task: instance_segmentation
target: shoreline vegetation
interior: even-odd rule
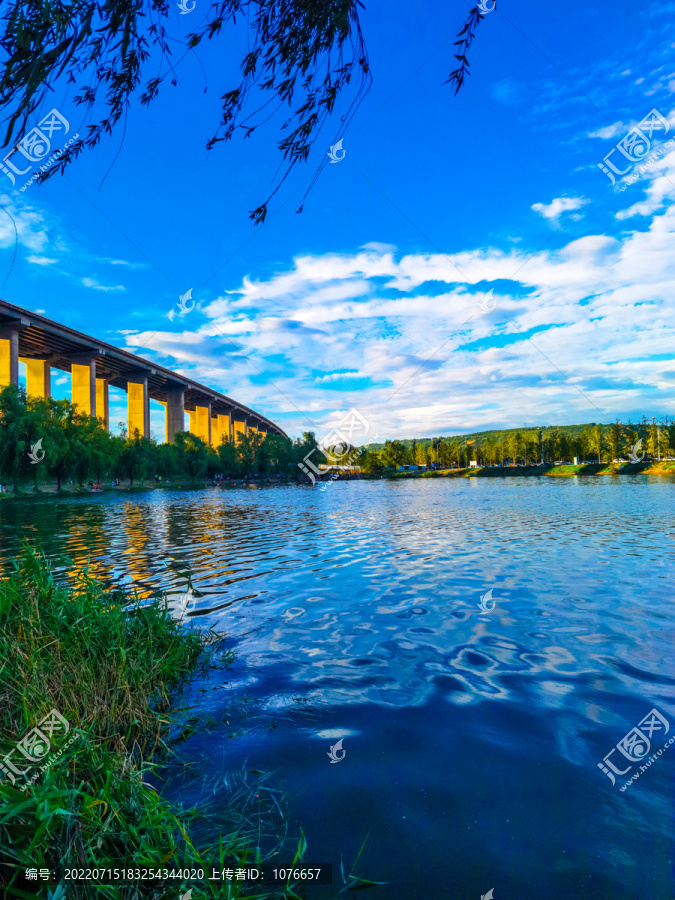
[[[542,465],[491,466],[454,469],[436,469],[418,472],[414,471],[392,472],[383,476],[391,479],[443,477],[505,477],[524,476],[564,478],[583,476],[598,476],[626,474],[675,475],[675,460],[655,460],[636,463],[623,462],[619,463],[590,463],[574,465],[565,464],[555,465],[548,464]]]
[[[675,459],[660,460],[647,460],[637,463],[626,461],[619,463],[554,464],[503,466],[498,465],[454,468],[437,468],[426,470],[398,471],[384,470],[380,473],[361,473],[357,475],[341,476],[336,480],[353,480],[362,481],[434,478],[474,478],[544,477],[565,478],[588,476],[612,476],[641,474],[655,476],[666,476],[675,475]],[[201,490],[205,487],[224,489],[245,487],[256,488],[300,483],[306,485],[310,480],[301,478],[270,480],[253,478],[249,479],[223,482],[191,482],[187,479],[157,482],[147,479],[133,483],[123,482],[114,486],[103,484],[97,493],[119,493],[124,495],[150,491]],[[55,482],[42,483],[38,492],[13,491],[0,493],[0,501],[12,499],[35,499],[39,497],[74,495],[80,496],[89,493],[86,489],[75,485],[64,485],[58,490]],[[315,481],[320,484],[332,479],[329,474],[324,478],[316,477]]]
[[[263,772],[231,794],[216,821],[221,838],[210,846],[198,847],[191,838],[191,826],[210,817],[198,810],[172,806],[147,782],[161,783],[162,764],[177,742],[195,732],[195,723],[178,704],[178,691],[198,671],[227,668],[233,657],[215,633],[204,634],[173,619],[164,594],[142,603],[118,589],[108,590],[85,570],[78,573],[75,587],[58,585],[43,554],[25,545],[11,572],[0,581],[0,759],[6,770],[0,770],[0,888],[3,898],[27,898],[39,895],[55,899],[67,897],[64,875],[66,868],[164,868],[177,870],[257,866],[286,840],[274,793],[263,784],[268,775]],[[78,898],[177,897],[192,885],[204,896],[237,898],[245,888],[233,882],[193,881],[177,878],[161,883],[139,881],[128,886],[91,883],[77,887]],[[25,869],[49,869],[60,876],[59,884],[24,880]],[[292,889],[281,886],[257,897],[298,897]],[[306,846],[302,833],[295,850],[288,848],[288,859],[301,860]],[[20,740],[29,757],[15,749]]]
[[[28,396],[23,388],[15,385],[0,389],[0,498],[7,498],[10,485],[14,495],[122,491],[168,488],[183,489],[208,484],[224,488],[284,483],[311,484],[334,479],[486,476],[541,476],[566,477],[595,474],[669,474],[675,453],[675,422],[642,419],[639,423],[588,424],[488,431],[447,437],[387,441],[358,448],[334,431],[338,443],[332,447],[320,446],[313,431],[293,441],[279,435],[253,433],[223,440],[215,447],[190,432],[179,432],[170,444],[128,433],[120,422],[118,436],[109,432],[102,421],[79,411],[70,401]],[[416,471],[400,471],[404,467],[422,467]]]

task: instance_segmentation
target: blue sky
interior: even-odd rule
[[[251,138],[204,149],[218,122],[220,93],[236,85],[244,29],[185,56],[180,43],[207,13],[206,0],[198,0],[194,13],[172,16],[177,86],[167,85],[149,109],[133,102],[126,128],[80,156],[65,174],[20,192],[0,175],[4,203],[16,222],[20,240],[14,263],[14,226],[7,216],[0,216],[0,296],[183,372],[274,418],[291,436],[310,429],[322,435],[353,407],[368,421],[372,438],[425,436],[504,426],[611,420],[644,414],[674,416],[675,156],[675,44],[672,38],[673,3],[538,4],[507,0],[484,18],[470,55],[472,73],[457,97],[444,82],[453,66],[453,40],[472,4],[429,1],[421,15],[399,1],[367,4],[361,18],[375,82],[343,136],[344,160],[327,166],[296,215],[305,184],[339,133],[339,119],[329,120],[306,165],[297,168],[271,203],[267,224],[255,228],[247,214],[266,198],[281,166],[276,119]],[[669,124],[651,134],[652,166],[641,172],[636,164],[613,186],[597,165],[654,108]],[[77,132],[85,126],[66,88],[49,100]],[[124,394],[112,391],[111,423],[125,418]],[[190,287],[197,307],[179,316],[176,302]],[[69,375],[53,372],[54,393],[69,396]],[[153,433],[163,437],[162,412],[152,412]],[[611,158],[621,170],[631,164],[616,153]]]

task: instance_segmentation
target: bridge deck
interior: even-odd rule
[[[189,411],[210,403],[212,416],[231,413],[246,420],[251,426],[286,437],[285,432],[270,420],[228,396],[130,352],[80,332],[35,313],[0,300],[0,338],[18,330],[18,355],[24,359],[45,360],[50,367],[70,372],[74,361],[90,355],[95,358],[95,378],[106,379],[110,385],[126,389],[130,379],[141,376],[147,377],[148,398],[168,403],[167,391],[184,390],[184,408]]]

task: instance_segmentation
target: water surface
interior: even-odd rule
[[[623,793],[598,767],[599,761],[654,707],[675,727],[673,662],[674,480],[649,476],[564,478],[538,478],[336,482],[322,490],[294,486],[170,491],[2,502],[0,540],[5,562],[15,553],[22,535],[34,538],[54,557],[63,552],[112,582],[134,585],[144,597],[157,587],[176,590],[184,584],[175,571],[190,565],[200,597],[190,615],[195,622],[229,634],[238,659],[232,668],[202,677],[190,688],[190,699],[213,723],[180,745],[180,759],[193,765],[169,778],[164,792],[175,801],[207,803],[214,828],[241,769],[277,770],[270,785],[285,793],[291,835],[305,828],[311,861],[350,865],[367,833],[371,832],[358,872],[390,884],[370,890],[372,898],[476,898],[494,889],[494,898],[637,898],[673,898],[673,744]],[[327,751],[341,737],[346,755],[332,764]],[[491,589],[494,610],[481,614],[479,601]],[[307,897],[333,898],[335,889],[314,887]],[[651,753],[666,742],[655,733]]]

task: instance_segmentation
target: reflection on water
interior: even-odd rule
[[[675,726],[672,655],[673,481],[639,476],[631,478],[436,480],[332,484],[325,492],[293,487],[218,489],[0,503],[3,559],[15,553],[22,535],[37,539],[53,557],[64,553],[105,580],[134,586],[144,598],[159,587],[172,591],[177,614],[188,570],[196,593],[189,618],[231,635],[239,657],[230,671],[213,673],[191,687],[191,698],[217,725],[181,744],[181,759],[196,765],[169,780],[166,795],[186,801],[207,800],[215,817],[241,766],[277,770],[277,783],[287,791],[292,830],[302,824],[308,835],[311,860],[348,865],[371,830],[360,873],[392,884],[372,890],[375,897],[475,898],[494,888],[495,898],[671,898],[671,780],[674,762],[665,754],[623,794],[596,766],[610,750],[654,706]],[[333,765],[327,752],[341,738],[345,758]],[[492,589],[492,612],[481,612],[479,599]],[[325,898],[336,892],[316,887],[307,896]]]

